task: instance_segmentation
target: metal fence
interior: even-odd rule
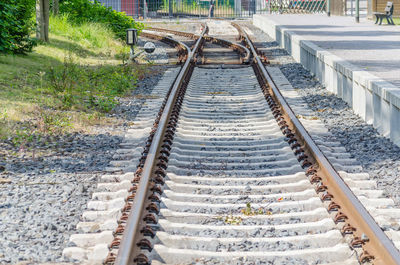
[[[271,13],[324,13],[326,10],[326,1],[324,0],[310,0],[306,1],[298,0],[270,0],[268,9],[269,9]]]
[[[325,12],[326,5],[325,0],[98,0],[103,4],[110,7],[119,12],[124,12],[130,16],[144,18],[150,17],[150,18],[173,17],[208,17],[210,16],[220,18],[231,18],[250,17],[254,14],[283,13],[320,13]],[[214,7],[210,13],[211,2]]]

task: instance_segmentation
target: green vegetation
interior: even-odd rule
[[[60,13],[67,14],[70,21],[78,25],[83,23],[90,22],[94,22],[103,24],[110,28],[115,34],[119,38],[124,40],[126,32],[125,34],[127,28],[136,28],[140,30],[143,28],[143,24],[134,21],[133,18],[127,16],[123,13],[112,10],[112,8],[104,6],[96,0],[92,1],[88,0],[63,0],[60,4]]]
[[[112,31],[104,24],[85,22],[78,25],[70,23],[67,15],[50,18],[50,42],[41,44],[34,48],[32,53],[25,55],[0,55],[0,138],[4,139],[13,136],[15,144],[20,144],[30,140],[34,136],[46,134],[57,134],[74,131],[90,132],[92,125],[107,124],[115,121],[105,115],[117,104],[118,97],[125,96],[135,88],[135,83],[142,77],[146,70],[145,66],[134,66],[123,63],[129,53],[129,48],[124,45],[122,41],[116,39]]]
[[[31,51],[36,42],[30,35],[33,26],[33,22],[32,18],[34,13],[34,6],[35,0],[2,0],[0,3],[0,53],[23,53]]]
[[[183,2],[179,4],[173,1],[173,13],[180,13],[187,14],[208,16],[209,12],[209,2],[201,2],[201,4],[197,4],[196,0],[191,2]],[[214,10],[214,16],[234,17],[235,12],[233,7],[229,5],[228,1],[226,5],[222,3],[218,4],[216,2],[216,7]],[[163,5],[159,7],[157,11],[162,12],[169,13],[169,7],[168,3],[163,3]]]

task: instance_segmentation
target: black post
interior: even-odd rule
[[[173,5],[172,7],[173,3],[173,0],[170,0],[168,1],[169,5],[169,17],[173,17]]]
[[[330,0],[327,0],[327,16],[329,17],[331,12],[329,11],[331,11],[330,8]]]
[[[146,0],[143,0],[143,19],[146,19],[147,17],[147,5]]]
[[[359,23],[359,0],[356,0],[356,15],[355,19],[356,23]]]

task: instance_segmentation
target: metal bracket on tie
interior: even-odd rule
[[[342,212],[340,211],[335,215],[334,220],[334,221],[337,225],[338,222],[343,222],[347,219],[349,218]]]
[[[328,212],[337,211],[341,208],[340,205],[339,205],[336,203],[332,201],[329,205],[328,208]]]
[[[136,264],[141,265],[149,265],[151,264],[149,258],[144,254],[142,253],[138,255],[134,260],[135,263],[136,261]]]
[[[353,234],[357,229],[352,226],[349,224],[345,224],[341,229],[342,234]]]

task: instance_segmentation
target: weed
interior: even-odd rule
[[[0,109],[0,121],[2,121],[2,122],[6,121],[8,117],[8,113],[6,109],[2,109],[1,111]]]
[[[125,50],[121,50],[119,51],[114,55],[115,59],[123,61],[122,62],[122,64],[126,64],[128,61],[130,56],[129,51]]]
[[[229,215],[224,218],[224,222],[225,224],[234,225],[238,225],[242,223],[243,219],[239,216],[237,216]]]
[[[59,99],[60,109],[69,110],[73,109],[86,110],[92,109],[104,112],[110,112],[118,103],[117,97],[126,95],[130,91],[134,89],[137,77],[132,66],[126,65],[102,65],[98,66],[82,65],[75,63],[71,56],[67,56],[62,65],[55,66],[50,69],[48,77],[49,83],[49,92]]]
[[[102,116],[99,112],[95,111],[94,112],[87,114],[87,120],[90,121],[98,121]]]
[[[89,23],[70,24],[68,16],[51,16],[50,21],[50,42],[41,44],[34,48],[33,52],[24,56],[18,55],[0,55],[0,139],[13,139],[17,131],[18,136],[13,140],[18,147],[29,140],[29,133],[40,134],[55,134],[73,131],[93,131],[89,126],[116,122],[114,118],[108,118],[104,113],[111,112],[121,97],[125,96],[135,88],[137,80],[141,78],[146,72],[146,66],[140,66],[124,65],[130,49],[121,41],[115,38],[115,34],[105,25],[97,23]]]
[[[246,208],[242,209],[241,212],[243,214],[247,216],[264,215],[272,215],[272,210],[267,207],[273,202],[268,203],[264,208],[261,207],[257,209],[253,209],[250,202],[249,202],[247,203],[246,204]],[[283,200],[283,197],[281,197],[277,199],[277,202],[279,202]]]
[[[34,132],[33,132],[28,128],[22,128],[16,130],[13,139],[12,137],[12,142],[14,146],[19,147],[20,150],[24,150],[27,144],[33,141],[34,139]]]
[[[40,133],[54,135],[64,133],[68,128],[72,127],[70,117],[60,112],[57,112],[45,110],[40,110],[37,124],[37,128]]]

